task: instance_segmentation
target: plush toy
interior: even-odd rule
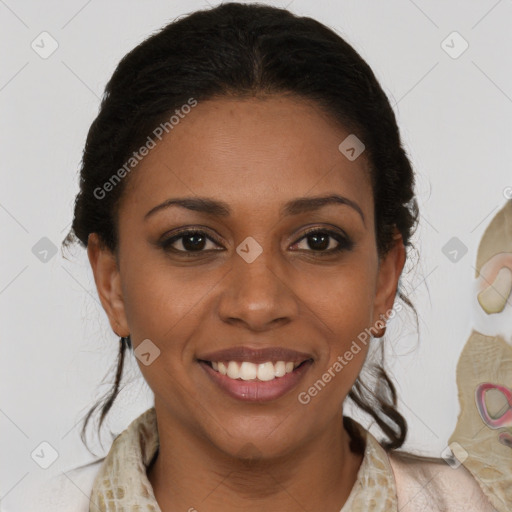
[[[512,504],[512,285],[512,200],[509,200],[493,219],[485,231],[478,249],[474,301],[475,313],[473,317],[475,326],[460,356],[457,368],[457,382],[460,407],[460,412],[455,430],[450,438],[450,447],[455,456],[474,476],[497,510],[503,512],[511,510]]]

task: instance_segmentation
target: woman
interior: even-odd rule
[[[362,368],[371,344],[381,344],[387,321],[401,307],[396,298],[412,307],[398,285],[418,215],[412,167],[403,149],[392,108],[370,68],[347,42],[317,21],[268,6],[229,3],[180,18],[146,40],[122,59],[106,88],[100,111],[88,133],[72,227],[65,244],[78,240],[87,250],[98,293],[113,330],[121,339],[115,387],[102,405],[100,426],[117,395],[127,349],[133,349],[141,371],[155,395],[155,404],[116,438],[106,458],[61,480],[63,486],[53,493],[52,510],[72,506],[72,510],[224,511],[493,510],[486,495],[463,465],[455,470],[442,461],[413,458],[396,451],[406,437],[406,422],[396,409],[396,390],[379,364],[368,375]],[[355,421],[343,416],[342,404],[347,396],[376,421],[386,438],[380,442]]]

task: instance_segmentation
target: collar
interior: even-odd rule
[[[120,434],[116,437],[95,478],[91,493],[89,512],[107,512],[131,510],[138,510],[142,512],[161,512],[150,483],[147,477],[146,471],[159,447],[159,440],[155,408],[152,407],[138,417]],[[359,469],[355,483],[347,500],[340,512],[362,512],[368,510],[375,512],[394,512],[398,511],[395,481],[387,453],[371,433],[367,431],[358,423],[352,420],[365,442],[365,449],[362,463]]]

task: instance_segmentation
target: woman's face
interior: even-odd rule
[[[95,235],[90,237],[89,254],[98,290],[114,331],[121,335],[130,334],[141,371],[153,391],[159,420],[183,427],[188,432],[230,454],[240,454],[251,442],[261,455],[282,455],[314,438],[340,418],[342,403],[359,373],[369,347],[357,338],[392,307],[405,256],[401,239],[379,265],[375,236],[373,196],[364,153],[354,160],[340,151],[339,144],[350,135],[312,105],[298,99],[275,96],[269,99],[223,99],[201,102],[133,169],[119,209],[119,270],[112,255],[97,244]],[[155,208],[167,201],[186,198],[189,204]],[[315,204],[313,198],[336,196],[342,200]],[[307,361],[295,370],[276,361],[298,364]],[[235,373],[243,360],[243,379]],[[187,229],[201,231],[191,235],[177,232]],[[221,355],[214,351],[242,349]],[[278,347],[282,352],[257,351]],[[224,361],[229,375],[220,372]],[[313,227],[318,234],[306,234]]]

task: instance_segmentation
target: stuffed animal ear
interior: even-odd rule
[[[494,217],[486,229],[481,239],[478,250],[476,265],[476,273],[475,277],[478,278],[482,268],[490,259],[499,254],[508,254],[512,256],[512,199],[507,201],[500,211]]]
[[[493,268],[489,268],[493,275],[496,274],[491,283],[492,276],[489,276],[486,280],[490,284],[483,289],[478,295],[478,301],[484,311],[488,314],[493,314],[502,312],[510,297],[512,290],[512,269],[505,266],[501,266],[498,271],[499,262],[496,262],[496,257],[494,257],[487,263],[494,263]],[[512,266],[512,252],[509,255]]]
[[[478,286],[479,292],[477,298],[482,309],[489,315],[501,313],[510,299],[512,291],[512,200],[509,200],[493,219],[484,233],[479,246],[476,265],[476,276],[479,280]]]

